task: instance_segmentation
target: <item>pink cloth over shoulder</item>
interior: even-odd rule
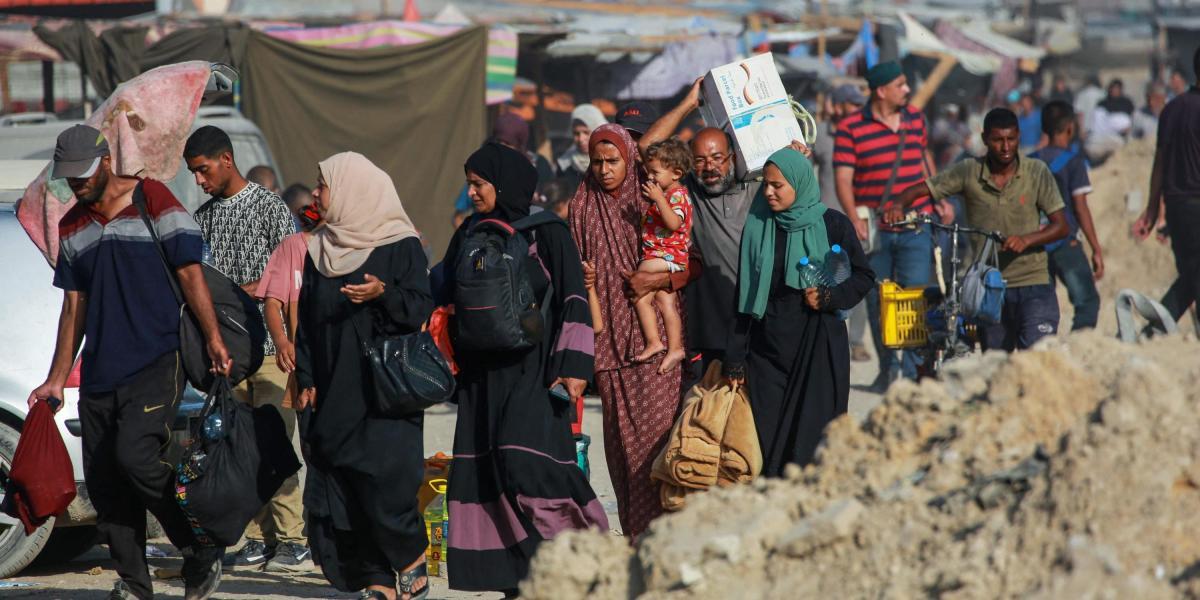
[[[272,253],[256,290],[256,297],[260,299],[273,298],[287,304],[298,301],[303,277],[303,273],[307,251],[307,242],[303,233],[295,233],[286,237]]]
[[[114,175],[170,181],[178,171],[183,149],[211,72],[209,62],[191,61],[156,68],[121,84],[85,123],[100,130],[108,141]],[[18,220],[50,264],[55,265],[59,248],[58,222],[75,203],[74,195],[64,180],[49,181],[49,165],[28,187],[17,205]]]

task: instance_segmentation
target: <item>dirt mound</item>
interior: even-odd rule
[[[521,591],[528,598],[729,597],[1044,597],[1200,597],[1200,440],[1200,345],[1191,335],[1126,346],[1099,332],[1048,340],[1031,352],[977,356],[949,365],[944,381],[896,384],[861,425],[846,416],[831,424],[816,465],[790,469],[786,478],[701,494],[682,512],[659,519],[633,549],[615,537],[586,532],[563,536],[543,546]]]
[[[1104,251],[1106,274],[1097,284],[1102,303],[1098,329],[1109,334],[1116,334],[1114,303],[1117,292],[1124,288],[1134,289],[1156,300],[1160,299],[1177,277],[1177,273],[1169,244],[1162,244],[1152,239],[1138,243],[1131,234],[1131,226],[1145,206],[1154,155],[1154,139],[1132,141],[1090,174],[1094,191],[1089,195],[1089,204],[1099,239]],[[1060,332],[1069,332],[1073,310],[1067,298],[1065,287],[1059,285],[1061,311]],[[1185,316],[1180,323],[1181,329],[1192,329],[1191,316]]]

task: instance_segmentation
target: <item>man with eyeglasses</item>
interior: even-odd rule
[[[693,208],[692,246],[703,262],[703,275],[687,286],[688,335],[687,344],[689,352],[702,354],[701,374],[713,360],[723,359],[734,316],[739,254],[742,232],[750,205],[761,185],[761,181],[737,181],[733,144],[729,135],[720,129],[708,127],[700,130],[690,142],[694,164],[693,171],[684,178]],[[687,117],[699,107],[702,78],[696,81],[680,104],[657,120],[639,140],[639,150],[643,152],[651,145],[670,137]],[[639,273],[632,274],[629,281],[632,295],[639,296],[660,289],[679,289],[681,281],[666,274]],[[793,141],[792,147],[807,155],[812,153],[800,141]]]

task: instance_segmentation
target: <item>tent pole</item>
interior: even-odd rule
[[[0,112],[7,113],[11,110],[11,92],[9,76],[9,66],[10,62],[8,59],[0,60]]]
[[[539,48],[534,52],[535,58],[535,71],[536,99],[534,125],[534,138],[536,151],[551,160],[548,156],[553,153],[549,150],[548,138],[545,122],[545,98],[544,89],[545,71],[544,64],[546,54]]]
[[[52,61],[42,60],[42,67],[43,99],[43,111],[52,114],[55,112],[54,81],[54,64]]]
[[[81,105],[83,113],[83,118],[86,119],[90,117],[92,112],[92,109],[90,101],[88,97],[88,89],[87,74],[82,64],[80,66],[80,83]]]
[[[946,53],[942,53],[938,63],[918,91],[913,96],[909,104],[922,111],[951,72],[957,63],[957,59],[953,55]]]

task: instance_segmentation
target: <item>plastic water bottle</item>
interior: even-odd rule
[[[203,433],[206,439],[215,441],[224,437],[225,433],[223,418],[220,413],[214,412],[205,419],[203,426]]]
[[[847,254],[839,244],[834,244],[827,255],[825,263],[826,267],[826,274],[829,279],[835,285],[840,284],[849,279],[851,272],[850,260]]]
[[[804,289],[815,287],[831,287],[826,277],[824,270],[818,264],[811,261],[809,257],[801,257],[799,264],[801,285]]]
[[[202,263],[212,264],[212,253],[210,244],[205,240],[202,244]]]
[[[835,285],[840,284],[849,279],[852,269],[848,255],[839,244],[834,244],[827,255],[825,264],[827,277]],[[838,310],[837,314],[840,319],[847,320],[849,316],[849,311],[843,310]]]

